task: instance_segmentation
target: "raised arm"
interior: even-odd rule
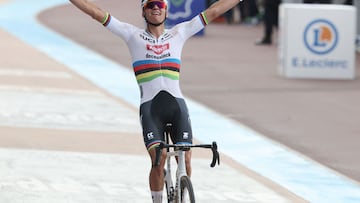
[[[232,8],[238,4],[238,3],[243,0],[219,0],[212,4],[209,8],[205,10],[205,14],[208,22],[210,22],[212,21]]]
[[[94,19],[103,24],[105,23],[108,17],[108,13],[102,10],[92,3],[87,0],[68,0],[74,5],[85,13],[92,17]]]

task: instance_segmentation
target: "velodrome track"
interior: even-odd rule
[[[126,47],[93,21],[68,5],[55,8],[40,15],[40,21],[75,41],[70,41],[41,26],[34,16],[47,7],[59,5],[62,1],[38,2],[34,5],[24,6],[24,1],[1,2],[0,15],[1,35],[3,40],[1,67],[1,144],[4,148],[1,153],[1,179],[0,202],[82,202],[124,202],[129,198],[141,202],[147,199],[146,182],[147,170],[146,157],[141,141],[137,119],[137,91],[134,79],[129,77],[130,72],[126,67],[130,62]],[[226,159],[224,166],[212,171],[207,168],[206,154],[198,154],[194,166],[209,179],[193,177],[195,183],[199,181],[200,200],[212,202],[303,202],[302,198],[312,202],[358,202],[360,198],[358,181],[359,167],[357,142],[359,113],[359,80],[343,81],[287,80],[276,76],[276,47],[254,47],[253,42],[260,33],[262,28],[236,26],[212,25],[207,28],[205,37],[191,39],[185,48],[183,68],[182,83],[184,93],[189,97],[194,127],[199,136],[195,136],[199,142],[206,142],[216,138]],[[122,1],[127,7],[114,6],[116,1],[100,1],[99,5],[127,21],[141,26],[142,21],[133,13],[139,7],[131,1]],[[221,181],[216,185],[223,185],[222,196],[210,195],[220,189],[206,187],[211,180]],[[337,171],[329,170],[289,149],[297,151],[312,159]],[[193,101],[201,102],[216,111],[212,111]],[[280,143],[272,142],[257,132],[269,137]],[[133,167],[140,163],[140,171]],[[239,123],[245,124],[256,131],[247,128]],[[136,189],[136,183],[143,186]],[[38,169],[32,171],[29,167]]]

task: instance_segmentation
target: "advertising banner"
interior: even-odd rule
[[[285,77],[294,78],[308,78],[331,79],[355,79],[355,50],[356,28],[356,8],[352,6],[341,5],[309,4],[283,4],[280,6],[279,27],[279,73]]]
[[[191,19],[195,16],[197,15],[204,10],[205,10],[206,6],[206,1],[204,0],[168,0],[169,2],[169,12],[168,17],[166,23],[167,27],[169,28],[181,22],[183,22]],[[204,30],[203,30],[196,34],[199,35],[204,35]]]

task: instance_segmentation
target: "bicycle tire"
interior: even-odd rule
[[[193,187],[190,178],[187,176],[182,176],[180,180],[180,187],[181,203],[185,202],[186,203],[195,203],[195,197]],[[183,199],[185,196],[187,200],[185,201],[183,201]]]

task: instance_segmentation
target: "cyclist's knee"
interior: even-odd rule
[[[153,162],[151,170],[157,175],[160,175],[161,176],[164,172],[165,161],[166,157],[166,153],[162,153],[160,161],[160,164],[159,165],[155,165],[154,163],[154,159],[153,161],[152,164]]]
[[[163,168],[165,164],[166,156],[166,151],[164,150],[163,149],[160,156],[160,160],[159,165],[156,165],[155,160],[156,162],[156,149],[152,149],[148,151],[150,152],[149,153],[151,158],[152,164],[152,168],[157,169],[155,168],[159,168],[159,170]]]
[[[152,166],[151,171],[151,175],[154,175],[158,177],[158,176],[162,176],[164,173],[164,168],[160,166]]]

